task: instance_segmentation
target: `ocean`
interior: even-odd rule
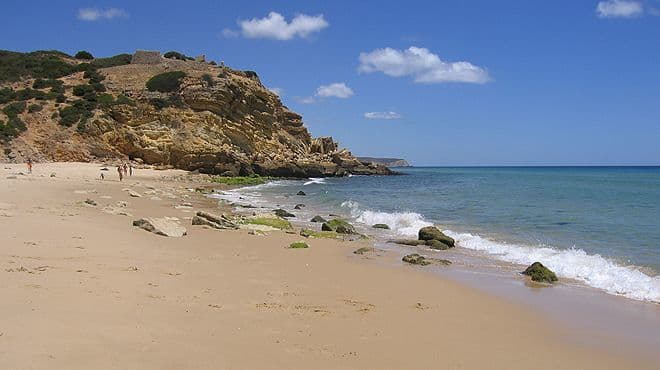
[[[338,214],[350,220],[381,242],[394,237],[415,237],[420,227],[434,224],[458,241],[458,250],[517,267],[540,261],[563,278],[613,294],[660,304],[660,167],[424,167],[394,169],[404,174],[400,176],[355,176],[343,178],[274,181],[268,184],[226,192],[217,196],[241,204],[251,204],[268,208],[281,207],[293,212],[302,224],[315,215]],[[375,230],[369,226],[382,222],[390,226],[390,231]],[[300,210],[293,210],[298,202],[306,205]],[[301,189],[308,196],[296,196]]]

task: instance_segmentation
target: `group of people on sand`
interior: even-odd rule
[[[117,170],[119,175],[119,180],[122,181],[124,177],[132,176],[133,172],[133,168],[132,164],[128,163],[124,163],[122,164],[124,165],[120,164],[117,166]]]

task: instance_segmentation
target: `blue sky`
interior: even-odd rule
[[[206,54],[207,59],[222,60],[232,68],[256,70],[266,86],[279,89],[284,104],[302,115],[313,136],[330,135],[358,155],[403,157],[418,165],[545,165],[660,164],[660,0],[564,0],[355,2],[351,1],[151,1],[104,1],[11,1],[3,4],[4,33],[0,48],[14,50],[58,49],[71,53],[84,49],[102,57],[138,49],[177,50],[190,55]]]

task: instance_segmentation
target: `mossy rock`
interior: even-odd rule
[[[356,234],[356,230],[351,224],[346,221],[342,219],[337,218],[326,222],[322,223],[322,231],[334,231],[341,234]]]
[[[308,229],[304,229],[300,231],[300,235],[304,237],[320,238],[333,239],[342,239],[342,236],[336,232],[332,231],[316,231]]]
[[[425,244],[425,241],[412,239],[395,239],[397,240],[392,240],[389,242],[402,245],[412,246],[416,246]]]
[[[376,250],[372,247],[362,247],[360,248],[359,248],[353,252],[355,254],[362,255],[369,252],[373,252]]]
[[[290,249],[300,249],[309,248],[309,246],[307,243],[303,242],[293,242],[295,243],[291,243],[289,246]]]
[[[389,225],[380,223],[379,224],[375,224],[371,227],[373,228],[380,229],[385,229],[389,230],[390,229]]]
[[[552,271],[539,262],[535,262],[531,265],[524,271],[521,273],[524,275],[530,276],[532,281],[537,282],[552,283],[558,280],[556,274]]]
[[[450,248],[452,248],[451,247],[439,240],[427,240],[424,244],[430,248],[430,249],[439,250],[446,250]]]
[[[250,224],[267,226],[283,230],[291,229],[293,227],[289,221],[279,218],[257,217],[258,218],[253,218],[245,220],[245,223]]]
[[[431,240],[437,240],[442,242],[450,247],[455,247],[455,240],[441,232],[437,227],[433,226],[428,226],[420,229],[418,235],[418,239],[426,241]]]
[[[274,210],[275,215],[279,216],[277,217],[287,218],[291,218],[295,217],[295,215],[283,209],[278,209]]]
[[[420,255],[416,253],[415,253],[404,256],[402,259],[402,261],[412,264],[424,266],[431,264],[431,261]]]
[[[309,222],[320,223],[318,222],[323,223],[327,222],[327,220],[321,216],[319,215],[315,216]]]

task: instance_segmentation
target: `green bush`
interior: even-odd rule
[[[59,90],[60,88],[63,92],[63,82],[57,79],[48,79],[36,78],[32,85],[33,90],[34,89],[38,89],[51,88],[51,92],[54,89]]]
[[[186,76],[185,72],[179,71],[172,71],[159,74],[154,76],[147,81],[146,86],[149,91],[169,92],[173,92],[179,89],[181,83],[181,79]]]
[[[105,79],[105,76],[101,75],[96,69],[88,69],[83,73],[83,78],[89,79],[89,82],[93,84],[94,83],[99,83]]]
[[[34,99],[39,100],[43,100],[47,99],[47,95],[45,92],[28,88],[29,89],[16,90],[14,100],[24,101],[27,100]]]
[[[20,132],[25,131],[26,127],[23,121],[22,121],[17,117],[11,117],[7,123],[0,122],[0,140],[5,141],[9,141],[20,134]]]
[[[84,85],[80,85],[74,86],[72,91],[73,95],[81,97],[85,96],[89,94],[95,94],[95,89],[92,85],[86,84]]]
[[[66,97],[65,95],[60,93],[61,94],[56,95],[55,100],[58,103],[63,103],[67,101]]]
[[[111,57],[105,58],[98,58],[91,62],[91,66],[98,69],[130,64],[132,58],[132,54],[127,54],[119,54]]]
[[[109,107],[115,104],[115,100],[113,96],[110,94],[105,93],[107,94],[102,94],[97,96],[97,102],[99,106],[104,107]]]
[[[202,78],[202,80],[206,82],[208,86],[214,86],[215,82],[210,74],[203,74],[201,78]]]
[[[93,116],[93,112],[95,105],[89,101],[81,100],[77,100],[70,106],[65,107],[59,110],[60,124],[69,127],[79,122],[84,121]]]
[[[189,59],[190,58],[181,53],[174,51],[168,51],[170,52],[166,52],[163,56],[166,58],[170,59],[185,60]]]
[[[0,52],[0,82],[13,81],[17,81],[24,77],[45,78],[57,78],[65,76],[75,72],[77,67],[68,63],[62,59],[66,54],[55,51],[38,51],[27,53],[14,52],[4,50]]]
[[[0,89],[0,104],[4,104],[8,102],[13,101],[15,97],[15,93],[12,88],[6,87],[8,88],[4,88]]]
[[[172,107],[181,108],[185,106],[185,105],[180,96],[171,96],[166,98],[154,98],[150,100],[150,104],[152,104],[155,108],[159,110],[168,107]]]
[[[122,94],[119,94],[116,99],[116,104],[120,105],[121,104],[130,105],[134,105],[134,103],[131,99],[126,96]]]
[[[21,101],[17,102],[14,102],[7,105],[3,108],[3,112],[10,118],[15,117],[19,114],[24,112],[26,109],[27,105],[25,101]]]
[[[87,51],[82,50],[82,51],[77,52],[74,57],[77,59],[81,59],[90,60],[94,59],[93,55]]]
[[[28,110],[27,108],[28,113],[33,113],[41,111],[43,109],[42,105],[38,104],[30,104],[32,105],[28,106]]]

